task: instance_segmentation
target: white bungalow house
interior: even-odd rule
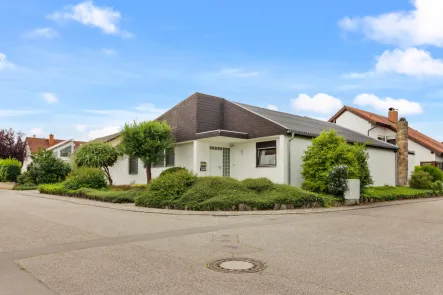
[[[335,124],[314,119],[229,101],[222,98],[199,93],[195,93],[156,119],[165,121],[173,127],[175,139],[174,154],[168,157],[163,163],[159,163],[152,169],[153,177],[158,176],[163,170],[174,166],[185,167],[200,176],[224,176],[239,179],[265,177],[277,183],[300,186],[303,181],[301,174],[302,157],[306,148],[311,144],[311,139],[319,135],[321,131],[333,129],[346,138],[348,142],[368,143],[369,165],[375,185],[396,185],[397,146]],[[136,159],[131,159],[125,156],[110,170],[115,184],[146,183],[146,174],[142,163]],[[98,139],[115,145],[119,144],[119,133]]]

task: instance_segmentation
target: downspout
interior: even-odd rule
[[[367,135],[370,136],[370,131],[371,131],[376,128],[380,126],[377,125],[371,128],[367,131]]]
[[[289,139],[288,144],[288,185],[291,185],[291,142],[294,138],[295,131],[292,131],[292,137]]]

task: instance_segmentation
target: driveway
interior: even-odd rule
[[[70,198],[45,196],[22,192],[0,191],[0,294],[38,295],[55,294],[107,294],[243,294],[443,294],[443,282],[441,278],[443,271],[443,200],[425,200],[413,203],[400,202],[393,206],[304,214],[226,216],[200,215],[176,215],[128,211],[129,205],[111,205],[89,201],[72,202]],[[263,271],[255,273],[224,273],[208,269],[207,264],[214,260],[233,257],[254,259],[267,264]]]

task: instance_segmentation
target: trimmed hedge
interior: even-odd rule
[[[381,187],[374,187],[366,188],[361,195],[362,202],[375,201],[377,202],[382,201],[389,201],[398,200],[411,199],[428,198],[437,196],[433,190],[427,189],[416,189],[408,187],[402,187],[385,186]]]
[[[138,194],[138,190],[123,191],[101,190],[96,190],[88,188],[83,188],[76,190],[66,189],[64,183],[59,183],[55,184],[47,184],[39,185],[38,189],[40,193],[73,197],[88,199],[106,202],[115,203],[133,203]]]
[[[16,159],[12,158],[9,158],[5,159],[0,159],[0,182],[15,182],[17,181],[17,177],[21,174],[21,163]]]
[[[29,184],[29,183],[27,184],[23,184],[17,185],[12,189],[15,190],[37,190],[38,186],[34,184]]]
[[[183,167],[172,167],[170,168],[169,168],[161,172],[162,173],[158,176],[163,176],[168,174],[177,172],[178,171],[185,171],[189,172],[190,171]]]
[[[338,201],[335,197],[322,195],[302,190],[291,186],[275,184],[269,180],[264,178],[239,181],[232,178],[220,177],[203,177],[197,178],[192,182],[183,183],[183,180],[177,180],[178,173],[172,173],[170,179],[176,179],[175,183],[164,180],[160,181],[163,177],[159,177],[157,184],[153,181],[147,192],[142,193],[135,201],[136,205],[157,208],[169,208],[199,210],[238,210],[240,205],[246,206],[250,209],[258,209],[263,210],[270,209],[274,209],[276,205],[284,205],[288,208],[306,207],[315,206],[333,206]],[[178,184],[181,189],[174,187]],[[168,187],[164,186],[167,182]]]

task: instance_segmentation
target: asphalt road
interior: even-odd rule
[[[97,295],[128,294],[303,294],[443,294],[443,200],[426,200],[414,203],[398,203],[394,206],[307,214],[224,216],[171,215],[128,211],[129,205],[110,205],[88,201],[71,202],[67,197],[46,197],[30,193],[0,191],[0,294],[38,295],[59,294]],[[232,274],[216,272],[205,267],[209,261],[231,257],[246,257],[264,262],[267,267],[263,272],[249,274]]]

